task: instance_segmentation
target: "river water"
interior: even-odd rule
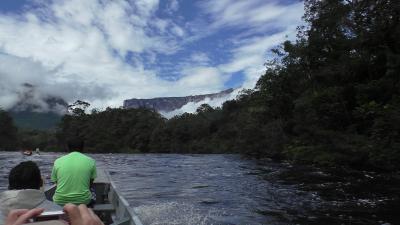
[[[138,154],[134,155],[118,154],[95,154],[91,156],[97,160],[98,166],[107,169],[117,186],[133,208],[137,211],[144,224],[194,224],[308,224],[400,224],[400,174],[380,174],[363,171],[352,171],[334,168],[324,171],[318,168],[279,163],[245,159],[237,155],[190,155],[168,154]],[[11,168],[21,161],[31,160],[37,162],[48,185],[52,163],[61,154],[55,153],[42,153],[41,155],[25,156],[19,153],[0,152],[0,191],[7,189],[7,176]]]

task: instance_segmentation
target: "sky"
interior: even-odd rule
[[[43,99],[50,96],[60,97],[71,103],[78,99],[87,101],[95,108],[120,107],[125,99],[196,95],[214,93],[230,88],[253,88],[256,82],[265,70],[264,63],[273,56],[270,50],[286,40],[294,40],[296,35],[296,27],[302,24],[303,2],[298,0],[53,0],[2,0],[0,4],[0,108],[9,109],[30,89],[25,84],[34,85],[33,100],[38,105],[43,105]],[[223,100],[207,101],[212,106],[219,106]],[[192,106],[180,110],[189,111]],[[237,92],[226,98],[233,98]]]

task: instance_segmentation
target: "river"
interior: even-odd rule
[[[318,168],[281,163],[245,159],[237,155],[190,155],[168,154],[95,154],[90,155],[97,160],[98,166],[107,169],[115,183],[132,207],[134,207],[145,224],[194,224],[305,224],[400,224],[400,174],[380,174],[372,172],[346,170],[334,168],[325,171]],[[11,168],[21,161],[31,160],[37,162],[42,172],[46,185],[50,185],[50,175],[52,163],[61,154],[55,153],[42,153],[41,155],[25,156],[19,153],[0,152],[0,191],[7,189],[7,176]]]

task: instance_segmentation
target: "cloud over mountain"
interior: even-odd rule
[[[0,107],[7,109],[14,105],[26,90],[25,84],[35,85],[35,99],[39,102],[47,96],[56,96],[70,102],[79,99],[88,101],[95,107],[120,106],[124,99],[190,95],[212,93],[234,86],[252,87],[262,72],[263,64],[267,57],[266,52],[270,49],[295,33],[295,27],[299,24],[303,8],[301,2],[288,2],[251,0],[247,1],[179,1],[137,0],[133,1],[81,0],[27,1],[16,10],[2,10],[0,14],[0,80]]]

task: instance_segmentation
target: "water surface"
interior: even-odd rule
[[[116,154],[96,154],[91,156],[97,160],[98,166],[107,169],[117,186],[133,208],[137,211],[145,224],[306,224],[400,224],[399,209],[400,189],[399,174],[381,174],[335,169],[324,171],[316,168],[301,166],[294,166],[288,163],[263,162],[255,160],[245,159],[237,155],[190,155],[168,154],[140,154],[136,155]],[[0,152],[0,191],[7,189],[7,176],[10,169],[21,161],[32,160],[38,163],[46,180],[45,184],[50,185],[50,174],[52,163],[61,154],[47,153],[27,157],[19,153]]]

